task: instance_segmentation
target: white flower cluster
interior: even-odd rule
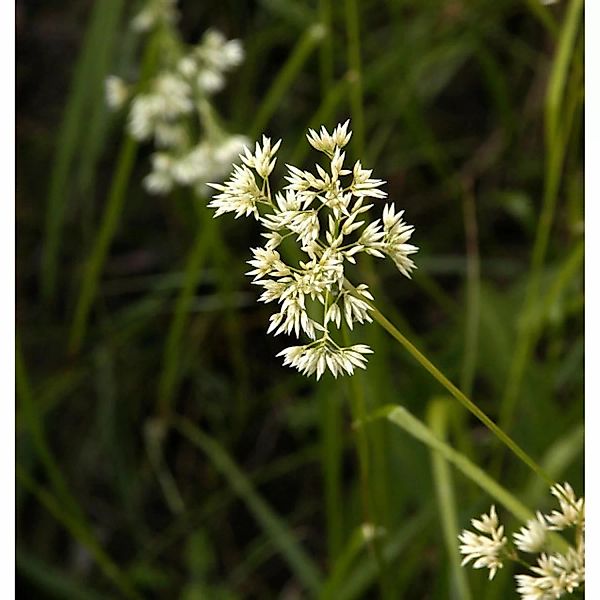
[[[499,523],[495,507],[492,505],[489,515],[483,514],[480,519],[471,519],[472,526],[480,532],[480,535],[465,529],[458,538],[461,543],[460,552],[466,555],[461,564],[463,566],[474,559],[473,568],[486,568],[490,569],[489,580],[493,579],[498,569],[503,567],[502,557],[508,540],[504,534],[504,527]]]
[[[515,547],[525,553],[538,554],[536,565],[528,567],[533,574],[519,574],[515,576],[517,592],[521,595],[521,600],[555,600],[583,586],[585,582],[585,503],[583,498],[577,499],[573,489],[568,483],[552,485],[551,492],[558,500],[560,509],[548,514],[536,513],[536,517],[532,519],[513,536]],[[474,568],[486,567],[490,569],[490,580],[494,577],[497,569],[503,567],[503,560],[518,560],[517,550],[507,547],[508,540],[503,534],[503,526],[499,525],[494,505],[488,515],[482,515],[481,520],[472,519],[472,524],[478,531],[487,535],[480,535],[464,530],[459,537],[461,553],[466,554],[462,566],[475,558]],[[575,529],[575,546],[569,546],[566,552],[542,552],[549,544],[548,531],[563,531],[567,529]]]
[[[142,32],[148,31],[160,24],[172,24],[176,22],[179,16],[176,6],[177,0],[147,0],[140,12],[133,18],[132,27],[135,31]]]
[[[268,332],[304,335],[311,340],[309,344],[289,347],[281,352],[285,364],[294,367],[307,376],[315,374],[318,380],[327,369],[335,376],[353,373],[356,367],[365,368],[370,348],[363,343],[345,347],[334,341],[331,329],[339,331],[344,321],[351,330],[355,323],[371,322],[369,301],[374,300],[366,284],[350,286],[344,276],[347,263],[356,264],[356,255],[363,253],[382,258],[388,255],[407,278],[415,267],[409,256],[419,249],[408,243],[414,228],[403,221],[403,211],[397,212],[393,203],[384,205],[382,219],[371,220],[367,213],[374,205],[367,203],[369,198],[380,200],[387,196],[380,188],[386,182],[371,177],[372,171],[363,168],[358,160],[351,169],[344,168],[345,154],[343,150],[352,135],[348,121],[336,127],[331,134],[323,126],[319,132],[309,129],[308,141],[317,150],[326,155],[328,171],[317,163],[315,174],[288,164],[287,184],[283,190],[273,193],[269,178],[276,164],[275,155],[280,145],[263,136],[262,145],[257,142],[253,153],[248,147],[240,156],[243,165],[235,165],[229,180],[224,184],[209,184],[218,191],[209,205],[216,210],[216,216],[232,212],[236,216],[253,216],[266,230],[264,247],[252,248],[253,259],[247,262],[254,268],[246,274],[253,276],[253,283],[263,288],[260,302],[278,302],[278,311],[271,316]],[[294,266],[285,261],[278,250],[284,242],[292,242],[302,255]]]
[[[140,141],[152,140],[160,150],[151,156],[152,171],[144,180],[145,186],[150,193],[166,194],[177,185],[194,187],[201,193],[206,191],[206,182],[213,180],[222,180],[241,151],[250,142],[245,136],[228,134],[219,124],[209,100],[210,95],[222,89],[225,83],[225,73],[240,64],[245,56],[240,40],[228,40],[219,32],[210,29],[204,35],[200,43],[184,55],[175,56],[171,49],[182,47],[181,41],[177,40],[164,55],[161,71],[145,85],[144,91],[132,96],[129,86],[120,78],[113,76],[107,78],[105,91],[108,105],[114,109],[120,109],[131,99],[128,122],[128,129],[131,136]],[[152,0],[134,21],[139,20],[141,15],[159,13],[173,7],[173,2]],[[190,132],[198,129],[198,122],[205,135],[200,141],[191,138]],[[175,36],[176,31],[168,30],[164,34]]]

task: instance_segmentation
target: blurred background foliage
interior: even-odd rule
[[[257,292],[243,274],[259,233],[253,223],[211,218],[204,199],[180,190],[166,197],[149,196],[141,186],[152,148],[127,142],[123,117],[106,110],[103,88],[108,73],[136,79],[145,40],[127,27],[139,4],[115,0],[67,2],[17,0],[17,310],[18,588],[25,598],[168,598],[203,599],[334,598],[516,598],[508,566],[488,585],[486,573],[459,570],[453,535],[493,500],[404,429],[380,421],[368,425],[367,481],[360,478],[349,397],[360,393],[369,409],[399,403],[533,509],[549,503],[546,485],[509,454],[376,324],[359,329],[358,338],[375,348],[367,371],[337,382],[327,375],[317,384],[282,366],[276,356],[286,341],[265,334],[270,309],[256,303]],[[308,168],[314,161],[304,140],[305,128],[351,119],[355,134],[348,151],[388,182],[387,193],[415,227],[417,273],[411,283],[386,264],[366,265],[364,273],[382,312],[558,480],[567,479],[582,493],[583,393],[583,308],[582,3],[576,0],[545,7],[535,0],[347,0],[343,2],[274,0],[181,1],[179,27],[186,42],[195,43],[209,26],[243,41],[247,58],[215,100],[229,131],[284,139],[279,160]],[[363,523],[376,523],[374,545],[365,541]],[[84,295],[90,312],[78,317]]]

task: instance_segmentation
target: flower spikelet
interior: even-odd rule
[[[561,531],[566,528],[574,526],[582,521],[585,507],[583,498],[577,499],[571,486],[566,482],[563,484],[557,484],[551,487],[551,493],[559,500],[560,511],[554,510],[551,514],[546,517],[550,525],[549,529]]]
[[[505,547],[507,539],[502,537],[503,530],[499,525],[493,505],[489,515],[483,515],[481,520],[472,520],[474,527],[482,533],[488,534],[488,537],[465,531],[459,536],[461,542],[460,551],[467,555],[462,565],[475,558],[474,568],[485,566],[491,569],[490,576],[491,580],[496,567],[501,566],[500,554],[505,559],[514,560],[526,565],[526,561],[518,556],[518,550],[530,554],[537,554],[535,564],[528,566],[529,572],[515,575],[516,591],[520,594],[521,600],[555,600],[583,587],[585,583],[585,527],[584,498],[577,498],[571,486],[566,483],[551,486],[551,493],[558,499],[560,511],[555,510],[550,514],[545,514],[538,511],[534,519],[530,519],[513,537],[515,548]],[[553,530],[561,531],[567,528],[574,529],[575,545],[568,545],[559,552],[551,546],[549,532]]]
[[[538,511],[535,518],[528,521],[525,527],[522,527],[519,532],[513,534],[513,539],[517,548],[523,552],[532,553],[540,552],[543,548],[547,537],[548,526],[545,517]]]
[[[461,543],[460,552],[466,556],[460,565],[464,566],[473,559],[473,568],[486,568],[490,569],[489,580],[493,579],[498,569],[503,567],[502,552],[508,540],[504,534],[504,527],[499,524],[495,506],[491,506],[489,514],[482,514],[480,519],[472,519],[472,525],[480,534],[464,530],[459,537]]]
[[[372,172],[357,161],[352,168],[346,168],[344,148],[352,138],[348,120],[330,132],[323,126],[319,131],[310,129],[307,138],[313,148],[325,155],[314,171],[306,171],[288,163],[284,189],[274,190],[270,179],[276,166],[281,140],[274,143],[266,136],[252,148],[246,147],[240,155],[241,165],[234,165],[230,178],[223,184],[209,184],[218,191],[208,206],[216,210],[215,216],[230,213],[254,217],[264,228],[265,247],[252,249],[251,270],[247,273],[262,290],[258,301],[277,304],[277,310],[270,316],[268,333],[308,337],[309,344],[290,346],[279,353],[285,365],[291,366],[308,376],[315,374],[319,380],[327,369],[334,377],[353,373],[356,368],[365,368],[371,349],[365,344],[341,345],[335,339],[344,322],[350,330],[357,324],[370,323],[373,297],[365,283],[354,286],[348,282],[346,270],[362,252],[380,258],[390,257],[402,274],[408,277],[416,265],[407,257],[419,250],[408,242],[415,229],[403,220],[403,211],[397,212],[393,204],[384,205],[381,218],[373,220],[369,214],[375,203],[385,199],[384,180],[372,178]],[[301,257],[293,263],[286,262],[280,248],[295,243]]]

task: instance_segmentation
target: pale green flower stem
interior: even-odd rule
[[[554,483],[544,471],[524,450],[497,425],[471,400],[457,387],[385,317],[376,307],[371,304],[373,318],[417,360],[449,393],[474,415],[518,457],[537,474],[543,478],[550,484]],[[352,285],[346,282],[349,289],[354,290]]]

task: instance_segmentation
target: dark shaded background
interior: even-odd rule
[[[72,80],[95,2],[40,1],[17,2],[17,321],[19,344],[17,448],[19,469],[17,567],[18,590],[27,598],[110,598],[123,596],[85,542],[89,531],[142,598],[309,598],[277,546],[213,462],[161,416],[156,402],[165,344],[187,256],[199,231],[196,207],[206,202],[180,190],[165,198],[148,196],[141,187],[152,148],[140,147],[116,235],[110,246],[82,348],[68,352],[68,337],[85,262],[98,232],[123,133],[124,118],[103,109],[103,78],[111,72],[135,79],[142,41],[126,30],[133,5],[126,3],[112,44],[108,69],[95,75],[81,116],[72,133],[65,133]],[[479,316],[472,398],[496,420],[523,318],[521,312],[548,173],[549,149],[544,137],[544,101],[558,38],[525,2],[395,1],[360,1],[366,140],[363,162],[388,182],[387,191],[415,228],[418,271],[411,283],[384,262],[373,265],[368,281],[382,310],[457,383],[463,378],[466,322],[474,307],[468,291],[475,281]],[[332,403],[341,410],[339,463],[343,493],[340,508],[344,540],[363,519],[346,381],[314,383],[281,366],[275,355],[285,343],[264,334],[270,310],[255,302],[256,291],[243,275],[250,250],[259,240],[255,225],[224,218],[212,223],[219,232],[204,260],[180,348],[173,410],[219,442],[325,574],[334,563],[326,537],[324,420]],[[576,104],[565,144],[554,221],[532,314],[536,332],[509,432],[533,456],[542,458],[561,439],[574,447],[557,475],[582,490],[581,458],[576,440],[582,418],[583,286],[577,251],[583,231],[581,102]],[[244,41],[248,57],[215,102],[231,132],[249,133],[253,117],[304,30],[318,19],[316,2],[181,2],[183,39],[193,44],[209,26]],[[407,435],[382,424],[374,447],[375,493],[390,535],[418,517],[418,529],[391,566],[398,598],[449,598],[451,593],[427,450]],[[422,418],[431,399],[444,391],[375,325],[358,332],[377,352],[360,380],[370,408],[400,402]],[[321,86],[318,50],[309,56],[268,123],[267,133],[283,140],[280,163],[288,162],[327,93]],[[458,409],[454,443],[516,493],[530,488],[530,474],[495,442],[483,427]],[[48,193],[65,143],[77,148],[65,169],[62,223],[55,294],[42,297],[42,261],[49,220]],[[458,475],[460,527],[491,503],[474,485]],[[335,2],[333,45],[336,80],[347,75],[344,5]],[[581,38],[567,76],[568,97],[576,98],[581,82]],[[352,115],[345,94],[325,122],[330,127]],[[513,597],[508,569],[493,583],[495,597]],[[165,477],[177,488],[184,506],[171,507],[163,489]],[[474,598],[491,588],[477,572],[472,579]],[[559,30],[568,2],[547,13]],[[480,278],[469,281],[469,269],[478,255]],[[354,597],[377,598],[376,587],[369,586]]]

